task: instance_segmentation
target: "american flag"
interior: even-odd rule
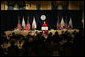
[[[20,31],[21,29],[20,18],[21,17],[18,17],[18,22],[17,27]]]
[[[59,16],[58,18],[57,25],[57,29],[61,28],[60,27],[59,20]]]
[[[67,19],[67,18],[66,16],[65,23],[65,28],[68,28]]]
[[[31,28],[30,27],[29,18],[28,16],[27,25],[27,29],[30,30]]]

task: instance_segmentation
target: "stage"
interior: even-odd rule
[[[32,30],[28,31],[20,30],[15,30],[11,31],[5,31],[5,33],[7,37],[13,33],[18,34],[22,34],[20,35],[26,36],[30,33],[37,33],[35,32],[39,33],[43,31],[41,30]],[[74,31],[79,32],[79,30],[77,29],[70,29],[68,30],[65,29],[61,30],[48,30],[48,35],[50,32],[54,35],[56,31],[57,31],[60,36],[62,33],[63,30],[64,32],[67,31],[70,33],[73,33]]]

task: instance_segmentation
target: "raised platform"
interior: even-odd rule
[[[37,31],[39,33],[43,31],[41,30],[32,30],[28,31],[20,30],[22,31],[18,30],[13,30],[15,31],[5,31],[6,35],[7,36],[13,33],[14,32],[16,34],[21,34],[25,36],[29,34],[27,33],[31,33],[29,32],[34,33]],[[71,33],[75,31],[78,32],[80,31],[77,29],[70,29],[68,30],[64,29],[62,30],[48,30],[48,35],[51,31],[52,34],[56,34],[54,33],[57,31],[60,36],[62,33],[63,30],[64,32],[67,31]]]

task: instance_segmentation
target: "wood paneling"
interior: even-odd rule
[[[79,1],[69,1],[69,5],[68,9],[71,10],[79,10],[80,9],[79,6]]]
[[[1,10],[5,10],[4,5],[4,3],[1,3]]]

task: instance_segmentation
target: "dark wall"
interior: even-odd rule
[[[23,15],[25,20],[27,23],[27,19],[28,15],[30,20],[29,21],[31,25],[33,20],[33,15],[35,17],[37,24],[38,28],[36,29],[40,29],[41,25],[42,27],[43,22],[40,17],[40,16],[44,14],[45,16],[46,14],[46,22],[50,30],[51,28],[56,29],[57,17],[58,15],[59,17],[59,21],[61,21],[61,19],[63,16],[65,21],[66,17],[64,16],[67,16],[67,20],[69,23],[70,17],[72,17],[73,23],[73,27],[76,28],[82,28],[82,22],[81,24],[82,14],[80,10],[74,11],[65,10],[59,11],[60,10],[56,11],[58,10],[53,10],[49,11],[51,10],[45,11],[46,10],[42,11],[39,10],[38,12],[37,10],[33,11],[29,10],[29,11],[24,10],[26,11],[22,10],[24,11],[1,11],[1,31],[7,30],[11,30],[15,28],[16,28],[18,21],[18,16],[20,16],[20,20],[22,24],[22,21]]]

